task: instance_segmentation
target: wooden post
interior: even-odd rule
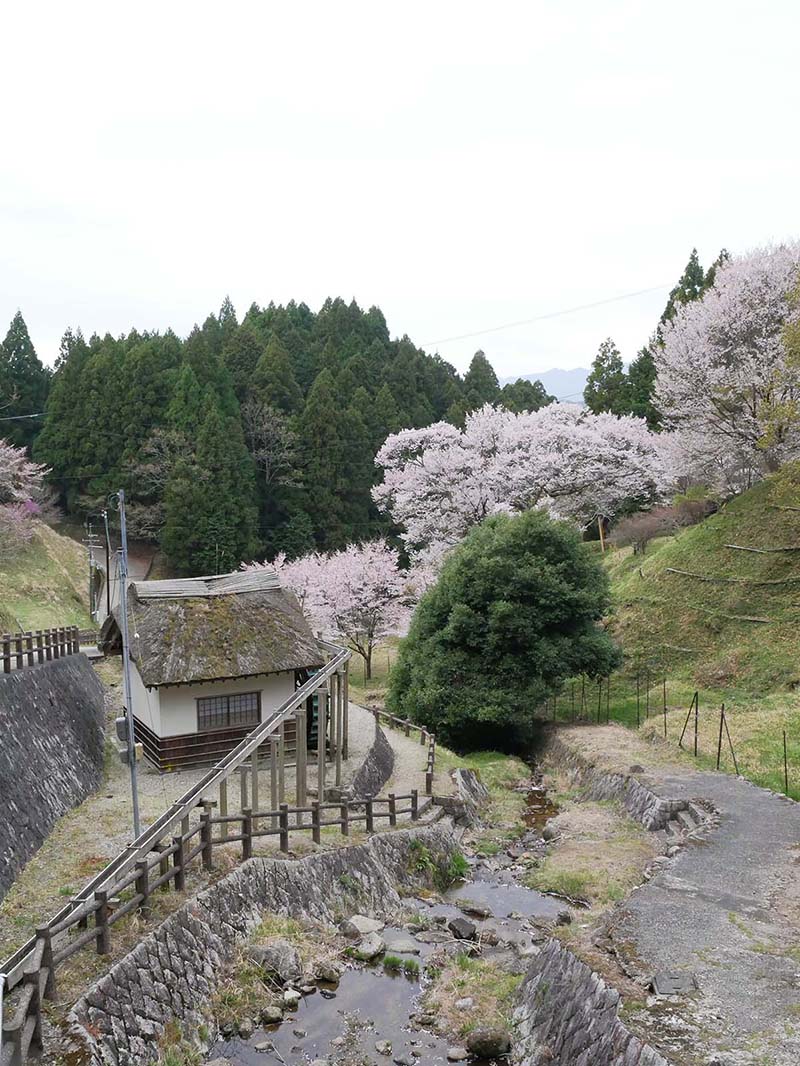
[[[411,817],[412,821],[418,820],[418,790],[412,788],[411,793]]]
[[[337,671],[336,675],[336,705],[337,709],[336,718],[336,747],[335,780],[336,787],[340,789],[342,781],[343,724],[344,712],[344,692],[343,677],[341,673]]]
[[[201,855],[203,868],[207,871],[211,871],[213,867],[213,849],[212,836],[211,813],[208,806],[204,804],[204,808],[200,816],[200,826],[201,824],[200,836],[202,847]]]
[[[16,667],[18,670],[23,668],[24,663],[23,650],[23,638],[21,632],[15,636],[15,651]]]
[[[296,785],[295,791],[297,807],[305,807],[307,802],[306,763],[307,759],[306,742],[306,714],[304,708],[300,707],[295,713],[296,747],[295,771]],[[301,827],[303,823],[303,814],[298,811],[296,818],[296,824]]]
[[[36,639],[37,657],[38,662],[41,663],[44,661],[44,639],[42,630],[37,630],[35,635]]]
[[[724,703],[721,707],[719,726],[718,745],[716,764],[716,770],[720,769],[721,754],[724,716]]]
[[[372,798],[368,798],[365,804],[365,828],[367,833],[374,833],[374,811]]]
[[[270,810],[277,811],[279,802],[278,791],[278,738],[274,735],[269,738],[270,754]],[[277,829],[277,816],[273,815],[271,821],[271,829]]]
[[[80,631],[78,626],[73,626],[73,654],[80,654]]]
[[[259,809],[259,789],[258,770],[259,762],[258,747],[251,753],[251,804],[253,811],[257,813]],[[255,817],[253,823],[253,828],[257,830],[259,819]]]
[[[172,837],[172,843],[176,849],[173,853],[174,888],[176,892],[181,892],[185,890],[185,843],[182,835]],[[162,871],[165,864],[168,864],[168,859],[162,861],[161,867]],[[163,886],[164,890],[168,890],[168,881]]]
[[[694,754],[696,758],[698,754],[698,737],[699,715],[699,692],[695,692],[695,704],[694,727]]]
[[[253,826],[252,811],[250,808],[246,808],[241,811],[242,817],[242,861],[252,858],[252,830]]]
[[[98,906],[95,912],[95,923],[97,930],[97,953],[103,955],[110,954],[110,934],[108,922],[109,914],[108,899],[108,895],[106,891],[102,890],[94,892],[94,897]]]
[[[422,728],[420,728],[420,746],[424,746],[426,742],[426,731]]]
[[[8,674],[11,670],[11,640],[10,635],[4,634],[2,638],[2,650],[3,672]]]
[[[784,772],[785,794],[788,795],[789,789],[788,764],[787,739],[785,730],[783,730],[783,748]]]
[[[600,514],[597,517],[599,536],[601,547],[601,551],[604,555],[606,549],[605,546],[605,541],[603,523],[603,518]]]
[[[135,888],[136,894],[143,897],[138,906],[139,911],[145,915],[148,911],[149,887],[149,870],[147,860],[139,860],[135,865],[137,876],[135,883]]]
[[[279,804],[284,802],[285,797],[285,752],[286,748],[284,723],[279,726],[278,733],[278,794]]]
[[[219,809],[221,817],[226,817],[228,813],[228,781],[226,777],[220,782],[219,789]],[[224,840],[228,838],[228,823],[223,821],[220,825],[221,838]]]
[[[52,661],[53,657],[53,630],[51,629],[46,630],[44,635],[45,641],[45,651],[46,661]]]
[[[249,806],[248,801],[247,774],[247,765],[243,763],[239,766],[240,784],[240,810],[243,811]]]
[[[318,713],[318,727],[317,731],[318,741],[318,798],[321,803],[325,801],[326,753],[327,709],[327,685],[320,687],[317,691]]]
[[[26,635],[26,648],[27,666],[34,666],[34,648],[33,633],[29,631]]]
[[[52,937],[49,926],[45,925],[36,928],[35,932],[36,938],[44,941],[44,947],[42,957],[42,968],[48,970],[48,974],[44,990],[44,997],[51,1000],[56,999],[56,992],[55,969],[53,962]]]
[[[349,660],[345,662],[343,669],[343,739],[342,743],[343,749],[343,758],[347,761],[349,752]]]
[[[410,720],[406,719],[404,723],[404,731],[406,737],[410,736],[411,724]]]
[[[281,803],[279,810],[279,830],[280,852],[287,853],[289,849],[289,830],[288,807],[287,803]]]
[[[320,816],[320,806],[319,801],[312,801],[312,839],[315,844],[320,844],[321,839]]]
[[[388,798],[389,826],[396,826],[397,822],[396,805],[396,798],[395,793],[389,793]]]
[[[349,807],[347,802],[343,802],[340,806],[341,832],[343,836],[349,836]]]

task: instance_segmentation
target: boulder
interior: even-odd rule
[[[317,980],[329,983],[337,983],[340,979],[345,968],[341,963],[336,960],[321,960],[315,965],[314,975]]]
[[[385,951],[385,944],[382,938],[375,932],[371,932],[361,940],[354,950],[354,956],[361,961],[370,961],[380,955]]]
[[[466,1048],[453,1046],[447,1049],[447,1060],[450,1062],[461,1062],[465,1060],[469,1057],[469,1053]]]
[[[360,914],[356,914],[342,922],[340,926],[341,932],[346,936],[354,938],[359,938],[364,937],[372,933],[377,933],[384,928],[385,923],[378,920]]]
[[[247,957],[257,964],[269,976],[276,978],[282,983],[298,978],[302,973],[302,965],[299,954],[294,946],[286,940],[277,940],[268,945],[250,945],[247,950]]]
[[[471,940],[475,938],[476,932],[476,925],[472,922],[464,918],[458,917],[448,922],[448,928],[456,938],[464,940]]]
[[[456,900],[456,906],[466,914],[484,919],[492,916],[491,910],[487,905],[464,898],[460,898]]]
[[[413,939],[400,937],[393,940],[386,940],[386,951],[397,954],[419,954],[421,949],[418,943]]]
[[[467,1050],[476,1057],[490,1059],[508,1054],[511,1048],[511,1040],[509,1032],[505,1029],[500,1027],[487,1027],[473,1030],[467,1037]]]
[[[283,1015],[283,1009],[278,1005],[274,1003],[263,1008],[260,1012],[259,1019],[262,1026],[278,1024],[282,1021]]]

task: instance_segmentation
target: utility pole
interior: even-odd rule
[[[111,595],[110,590],[111,584],[110,561],[110,541],[108,517],[108,509],[103,509],[102,516],[104,521],[105,535],[105,546],[106,576],[105,580],[106,588],[106,600],[107,616],[111,614]]]
[[[140,823],[137,779],[136,750],[133,715],[127,606],[127,589],[128,567],[127,538],[124,489],[120,489],[117,495],[120,518],[120,527],[121,545],[119,551],[119,576],[120,620],[122,639],[123,678],[126,726],[125,736],[120,736],[121,719],[117,719],[119,739],[127,741],[127,759],[130,771],[133,813],[134,839],[140,836]]]

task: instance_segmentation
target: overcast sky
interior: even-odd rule
[[[67,324],[91,332],[173,328],[183,336],[229,293],[241,316],[252,302],[304,300],[315,310],[328,294],[382,307],[392,332],[434,349],[432,342],[656,286],[661,290],[575,314],[437,346],[462,371],[476,347],[483,348],[501,375],[589,364],[600,341],[610,333],[629,359],[650,333],[694,244],[707,264],[723,245],[734,251],[800,234],[800,79],[797,68],[800,16],[796,2],[611,2],[446,3],[216,3],[30,3],[4,7],[0,72],[0,331],[20,307],[41,357],[51,362]]]

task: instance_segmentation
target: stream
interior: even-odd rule
[[[426,1015],[420,999],[431,982],[425,964],[455,953],[479,954],[483,959],[492,959],[509,972],[523,973],[550,923],[564,919],[565,902],[525,887],[516,880],[523,868],[517,860],[543,855],[542,826],[557,811],[540,787],[526,789],[526,833],[497,855],[467,854],[470,867],[467,881],[460,881],[434,900],[413,897],[403,901],[407,920],[403,926],[385,926],[379,934],[386,944],[386,955],[408,963],[410,972],[385,968],[381,957],[370,963],[350,963],[337,983],[316,982],[279,1024],[259,1027],[245,1039],[236,1034],[218,1040],[209,1056],[215,1066],[361,1066],[443,1066],[462,1041],[453,1034],[448,1037],[435,1031],[433,1016]],[[455,919],[465,920],[475,928],[468,939],[455,939],[447,924]],[[476,1066],[495,1061],[469,1056],[469,1064]]]

